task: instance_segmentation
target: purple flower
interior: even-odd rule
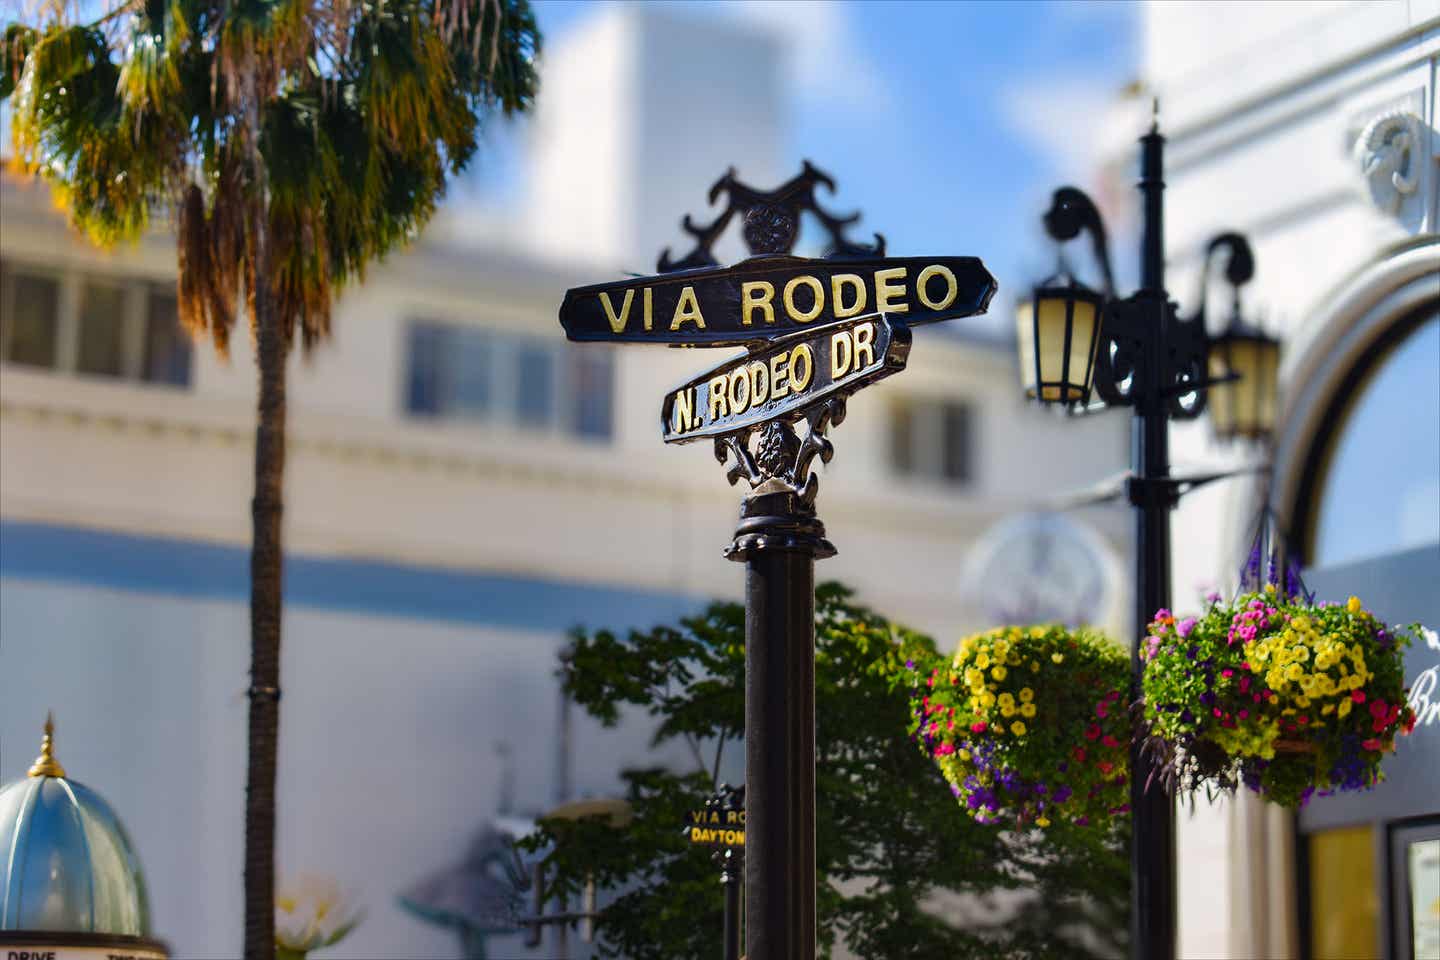
[[[908,659],[906,662],[906,667],[909,669],[913,669],[915,665],[913,659]]]
[[[1069,799],[1073,792],[1070,786],[1063,785],[1056,789],[1053,800],[1057,803],[1062,803]]]
[[[1180,621],[1177,625],[1177,633],[1182,637],[1188,637],[1195,626],[1197,621],[1195,617],[1189,617]]]

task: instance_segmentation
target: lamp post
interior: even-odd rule
[[[1088,232],[1104,278],[1104,291],[1090,290],[1073,277],[1063,259],[1056,276],[1042,284],[1017,314],[1022,383],[1028,395],[1042,403],[1087,409],[1093,391],[1106,406],[1132,407],[1131,463],[1124,490],[1135,511],[1135,641],[1132,645],[1131,703],[1140,700],[1142,664],[1138,639],[1150,617],[1170,601],[1170,512],[1183,492],[1228,473],[1186,478],[1171,476],[1168,427],[1171,419],[1193,419],[1205,411],[1207,388],[1247,392],[1222,393],[1216,428],[1223,436],[1253,435],[1273,423],[1277,344],[1239,321],[1239,287],[1254,274],[1249,244],[1239,234],[1221,234],[1206,250],[1206,274],[1213,254],[1225,249],[1230,255],[1227,274],[1236,291],[1231,330],[1212,344],[1206,334],[1203,304],[1195,316],[1183,320],[1165,288],[1163,210],[1163,138],[1155,125],[1141,140],[1140,191],[1144,200],[1139,289],[1122,300],[1115,293],[1103,223],[1092,201],[1081,191],[1069,186],[1056,191],[1044,220],[1048,235],[1060,244]],[[1145,960],[1175,960],[1176,880],[1172,798],[1161,789],[1147,790],[1153,767],[1137,735],[1131,747],[1131,956]]]

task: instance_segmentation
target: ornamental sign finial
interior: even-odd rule
[[[47,718],[45,722],[40,754],[28,770],[28,776],[32,778],[50,777],[62,778],[66,777],[65,770],[55,758],[53,752],[53,735],[54,731],[53,712],[47,712]]]
[[[790,254],[796,239],[802,213],[808,211],[815,216],[830,235],[829,257],[884,257],[886,240],[877,232],[874,245],[855,244],[846,238],[844,230],[859,220],[859,213],[843,217],[834,215],[820,207],[815,197],[815,186],[824,185],[833,193],[836,187],[833,179],[806,160],[801,173],[772,191],[760,191],[740,181],[733,167],[710,188],[709,201],[713,205],[723,192],[726,196],[727,206],[709,225],[697,226],[688,214],[682,219],[682,228],[697,241],[695,249],[678,261],[671,260],[668,247],[660,256],[656,269],[661,273],[718,265],[711,248],[736,214],[740,214],[743,223],[742,234],[752,255]]]

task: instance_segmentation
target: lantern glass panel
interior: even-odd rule
[[[1034,301],[1024,301],[1017,306],[1016,317],[1017,351],[1021,384],[1027,397],[1032,399],[1037,396],[1036,385],[1034,322]]]
[[[1096,346],[1098,342],[1098,312],[1096,303],[1086,299],[1076,299],[1073,304],[1069,366],[1065,379],[1069,392],[1067,400],[1080,401],[1088,396],[1094,364]]]

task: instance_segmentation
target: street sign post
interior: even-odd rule
[[[816,956],[815,889],[814,561],[836,553],[814,509],[818,485],[812,461],[830,462],[834,448],[825,433],[843,420],[849,395],[904,368],[911,345],[910,326],[984,313],[997,285],[977,257],[886,258],[884,238],[876,234],[874,245],[851,242],[844,232],[859,216],[839,217],[818,206],[814,189],[835,183],[807,162],[799,175],[773,191],[759,191],[740,182],[732,170],[710,189],[710,202],[725,194],[727,205],[709,225],[682,221],[697,247],[678,261],[662,252],[658,275],[570,289],[559,310],[560,322],[570,340],[694,347],[744,346],[747,350],[666,394],[661,405],[662,438],[671,444],[710,439],[732,485],[744,479],[750,487],[726,558],[746,564],[746,773],[743,845],[727,844],[735,829],[690,824],[691,842],[723,844],[727,857],[745,849],[745,952],[749,960],[794,960]],[[789,256],[804,212],[817,219],[832,241],[826,258]],[[751,257],[728,268],[717,264],[710,247],[738,214]]]
[[[714,847],[714,857],[721,869],[720,880],[724,894],[722,960],[738,960],[740,937],[739,893],[740,869],[745,857],[745,786],[733,787],[721,782],[701,809],[688,811],[684,833],[691,844]]]

